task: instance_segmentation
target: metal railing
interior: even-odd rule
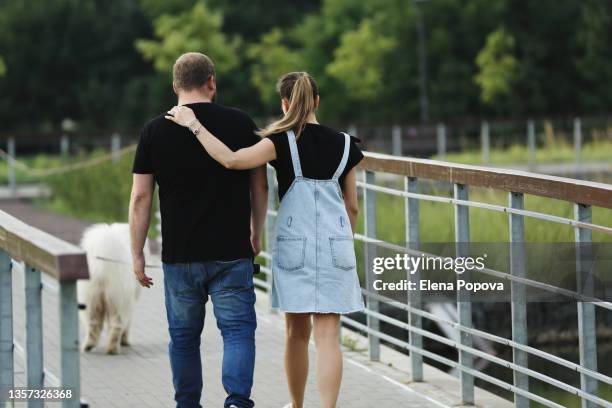
[[[366,325],[348,316],[341,317],[343,324],[367,335],[369,343],[369,356],[372,361],[380,360],[380,340],[410,352],[412,381],[425,381],[423,373],[423,356],[459,371],[462,404],[475,404],[474,379],[477,378],[513,393],[515,407],[528,407],[530,400],[551,407],[563,407],[557,403],[530,391],[528,379],[533,378],[579,397],[584,408],[612,407],[612,402],[598,397],[598,381],[612,386],[612,378],[597,371],[596,306],[612,311],[612,303],[587,299],[575,292],[527,278],[523,248],[525,241],[525,217],[568,225],[575,230],[575,241],[582,244],[591,243],[593,231],[612,235],[612,227],[597,224],[592,222],[592,206],[612,209],[612,185],[530,173],[371,153],[367,153],[359,168],[365,173],[358,186],[363,193],[365,234],[355,234],[355,240],[413,254],[424,254],[418,250],[420,233],[419,206],[420,201],[442,202],[454,206],[455,242],[470,242],[469,219],[470,207],[509,214],[508,240],[513,246],[510,255],[510,273],[485,268],[480,272],[510,281],[512,337],[506,338],[473,327],[471,303],[457,295],[457,321],[439,316],[424,309],[420,291],[411,291],[408,303],[402,303],[366,289],[372,287],[367,275],[363,294],[366,300]],[[579,364],[528,345],[526,286],[561,294],[577,301],[578,322]],[[406,247],[377,239],[376,194],[387,194],[404,198],[405,233]],[[257,279],[255,284],[268,291],[271,287],[271,256],[273,250],[277,195],[273,171],[270,167],[268,173],[270,192],[265,251],[261,256],[267,261],[262,270],[267,279]],[[574,219],[524,209],[524,194],[571,202],[574,206]],[[529,368],[527,362],[529,356],[536,356],[580,374],[580,388],[576,387]],[[507,193],[509,205],[505,206],[469,200],[469,187],[488,188]],[[473,344],[476,337],[513,348],[512,362],[475,348]],[[483,372],[473,366],[476,357],[512,370],[514,380],[510,383]],[[419,193],[419,180],[450,183],[454,186],[453,197]],[[458,350],[458,362],[423,348],[424,337]],[[423,318],[447,326],[457,333],[457,341],[423,329]],[[404,190],[375,184],[376,172],[404,177]],[[409,335],[407,342],[382,332],[379,327],[381,321],[407,331]],[[406,322],[381,313],[381,304],[407,312]],[[367,245],[364,254],[366,268],[376,254],[375,245]],[[418,271],[407,278],[417,282],[421,275]],[[577,270],[589,267],[577,259]]]
[[[14,351],[22,351],[25,355],[26,377],[25,388],[34,390],[41,389],[46,386],[52,386],[71,391],[71,397],[62,400],[62,407],[80,407],[80,367],[78,307],[76,289],[76,279],[88,279],[89,275],[85,252],[81,249],[24,223],[7,213],[0,211],[0,391],[4,391],[0,401],[0,406],[4,406],[8,398],[7,390],[15,388]],[[43,320],[42,289],[57,293],[59,297],[60,341],[60,373],[57,375],[46,369],[43,354]],[[24,263],[25,315],[26,343],[24,347],[16,342],[13,331],[13,265],[16,260]],[[58,283],[53,285],[43,284],[42,273]],[[27,406],[42,406],[42,400],[31,400]]]

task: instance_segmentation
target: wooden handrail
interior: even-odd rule
[[[47,274],[61,282],[65,282],[89,278],[87,261],[85,251],[78,247],[40,230],[30,226],[5,212],[0,210],[0,248],[5,250],[12,258],[24,262],[30,266]]]
[[[600,183],[546,175],[516,170],[501,169],[481,166],[467,165],[433,160],[402,157],[370,152],[365,152],[365,158],[359,165],[360,169],[389,173],[411,177],[482,187],[552,198],[570,202],[607,208],[612,208],[612,185]]]

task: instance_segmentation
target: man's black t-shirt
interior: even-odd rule
[[[331,179],[341,160],[344,149],[345,138],[343,134],[331,128],[318,124],[307,123],[297,140],[298,150],[303,177],[321,180]],[[279,199],[281,200],[295,178],[287,135],[285,132],[268,136],[275,146],[277,158],[269,163],[276,169],[279,189]],[[363,155],[357,144],[360,140],[352,136],[350,146],[348,161],[338,183],[342,186],[347,173],[363,159]]]
[[[216,260],[224,261],[252,257],[253,253],[250,241],[250,171],[227,170],[209,156],[198,140],[189,130],[166,119],[162,115],[148,122],[142,130],[133,166],[133,173],[153,174],[159,187],[162,227],[162,261],[166,263],[198,262]],[[213,103],[196,103],[186,105],[192,108],[201,123],[232,150],[251,146],[261,139],[254,134],[256,126],[250,117],[242,111]]]

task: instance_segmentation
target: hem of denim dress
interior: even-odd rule
[[[323,314],[337,314],[342,315],[354,313],[359,312],[365,310],[365,306],[363,306],[355,309],[351,309],[347,311],[338,311],[316,310],[288,310],[278,307],[276,309],[281,312],[286,313],[299,313],[306,314],[304,313]]]

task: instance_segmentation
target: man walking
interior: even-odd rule
[[[155,183],[159,186],[162,227],[162,255],[166,306],[170,337],[169,350],[177,408],[201,407],[202,371],[199,347],[207,299],[211,297],[214,312],[224,343],[222,382],[227,394],[225,408],[254,407],[250,395],[253,382],[256,319],[254,307],[253,258],[260,250],[260,239],[267,208],[267,184],[265,167],[247,171],[227,170],[212,159],[190,131],[163,118],[165,113],[148,122],[142,130],[133,166],[133,183],[129,214],[135,275],[143,287],[150,287],[154,282],[145,274],[143,248],[150,221],[150,214]],[[173,88],[178,97],[178,104],[191,107],[199,120],[233,150],[254,145],[258,140],[255,123],[244,112],[214,103],[216,88],[214,64],[208,57],[199,53],[187,53],[178,58],[173,69]]]

